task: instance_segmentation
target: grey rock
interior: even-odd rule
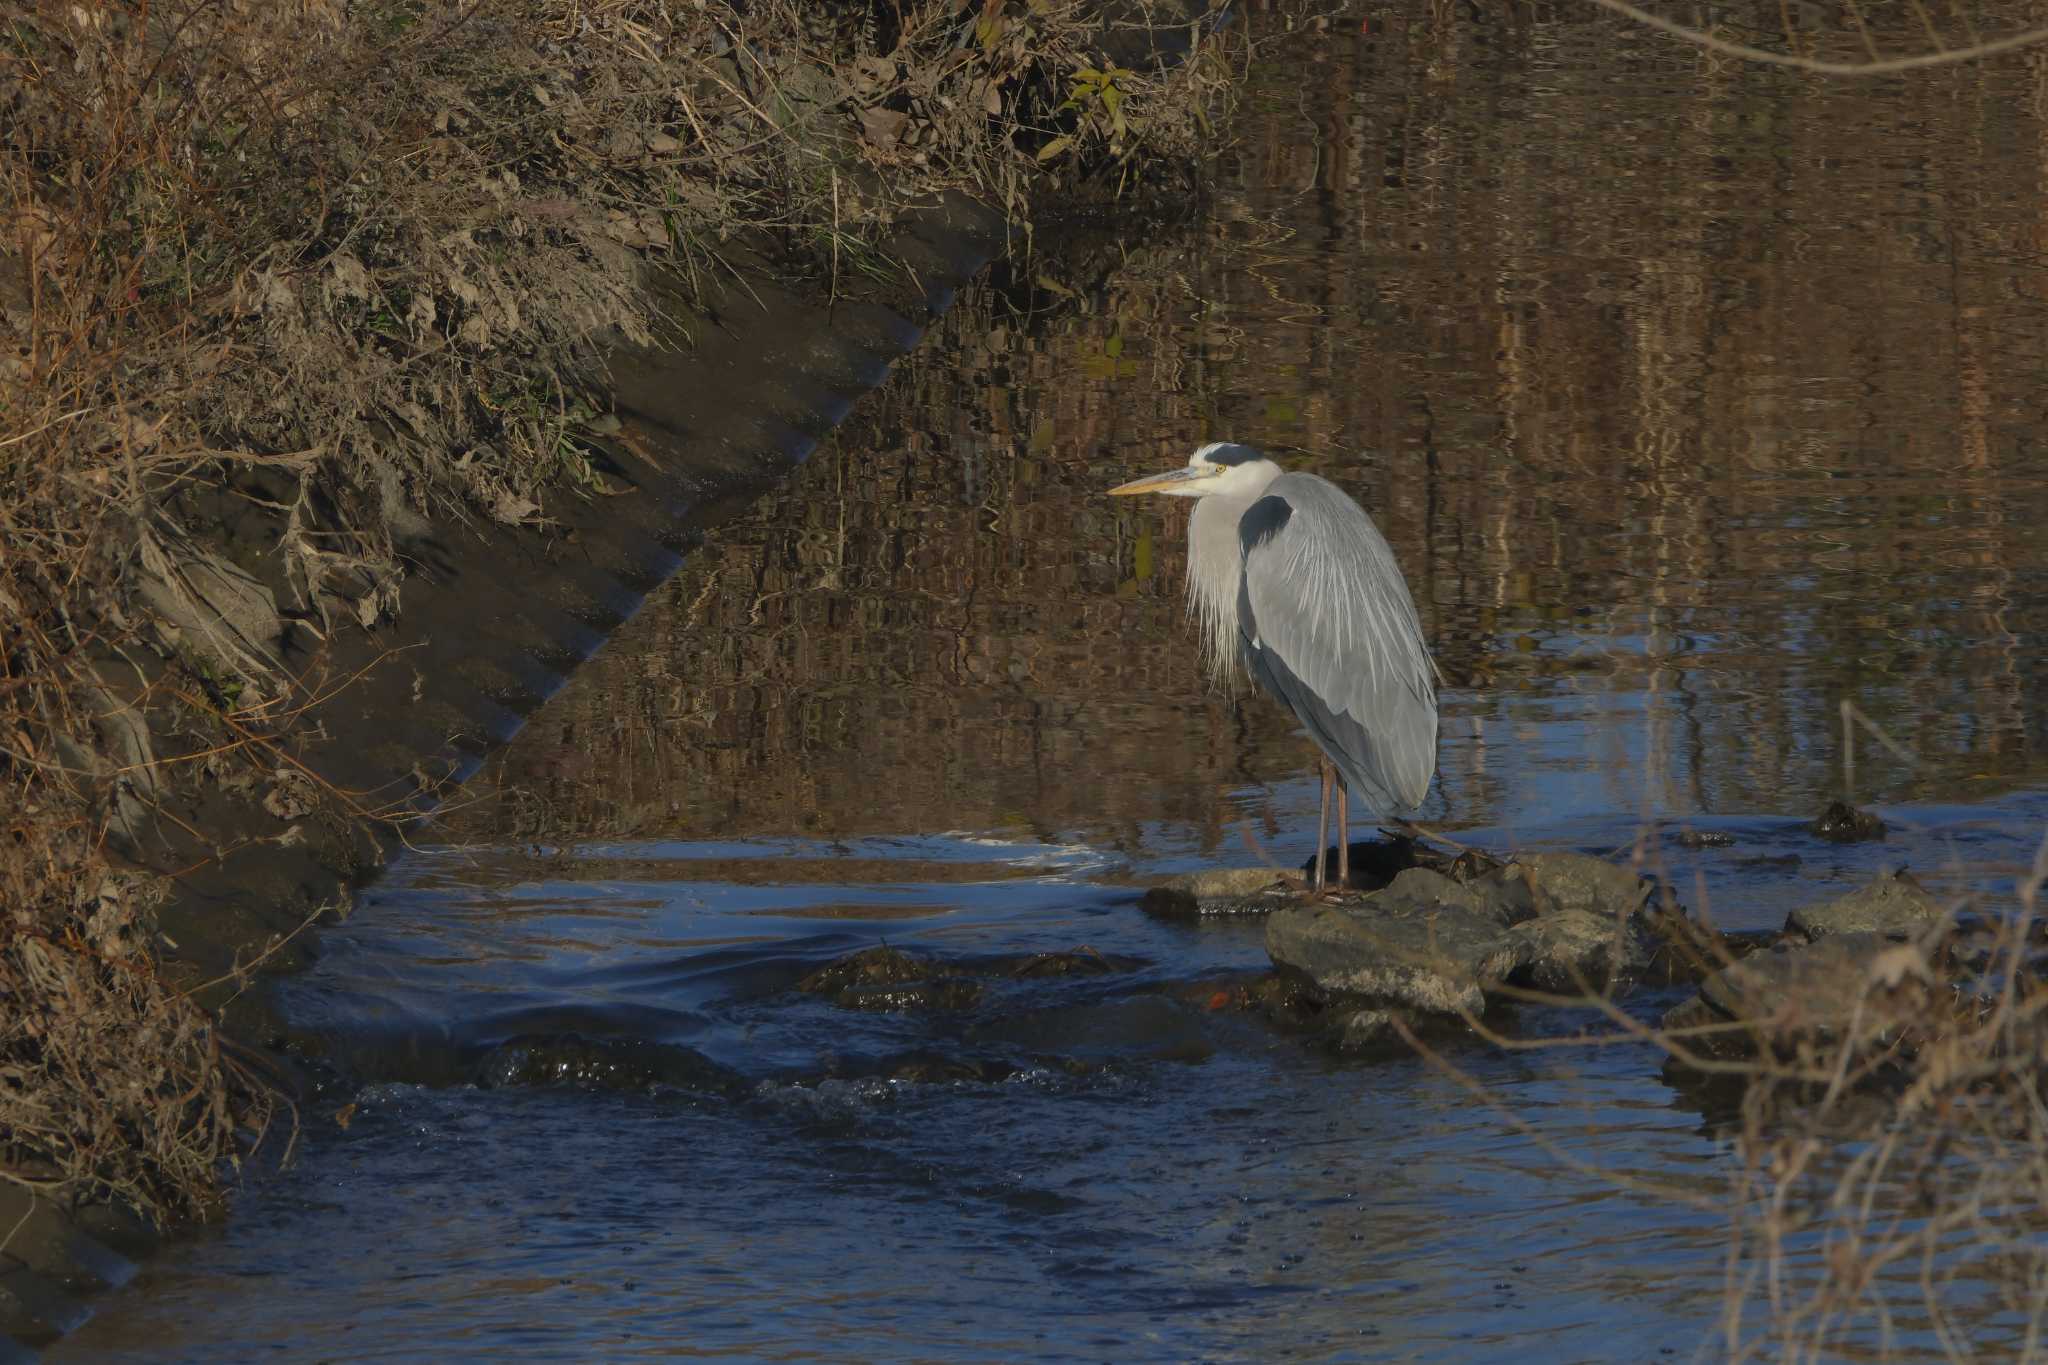
[[[1724,1018],[1746,1022],[1757,1032],[1778,1038],[1820,1035],[1870,1037],[1924,1018],[1930,1005],[1931,972],[1923,946],[1873,932],[1839,932],[1807,945],[1785,942],[1737,961],[1702,981],[1699,999]]]
[[[1534,890],[1526,869],[1515,866],[1499,866],[1458,879],[1470,898],[1472,906],[1496,918],[1504,925],[1515,925],[1537,917],[1538,907]]]
[[[1298,907],[1277,911],[1267,920],[1266,949],[1277,967],[1306,977],[1323,991],[1440,1013],[1477,1012],[1484,1008],[1486,986],[1506,979],[1520,964],[1524,947],[1495,916],[1447,893],[1437,900],[1434,893],[1463,890],[1440,876],[1441,886],[1409,882],[1417,870],[1411,870],[1386,889],[1354,904]]]
[[[1515,980],[1539,990],[1561,994],[1604,993],[1647,970],[1651,954],[1631,919],[1619,919],[1579,909],[1570,909],[1542,916],[1514,926],[1509,933],[1522,943],[1523,965]]]
[[[1270,867],[1207,870],[1174,878],[1164,885],[1169,888],[1183,891],[1199,899],[1249,895],[1286,885],[1283,874]]]
[[[1299,896],[1286,882],[1282,873],[1270,868],[1235,868],[1210,870],[1178,876],[1148,890],[1140,905],[1148,913],[1167,918],[1194,918],[1226,915],[1263,914],[1298,902]]]
[[[1733,1028],[1729,1019],[1696,994],[1665,1012],[1660,1022],[1660,1028],[1664,1033],[1681,1035],[1668,1040],[1675,1059],[1682,1061],[1685,1054],[1712,1056],[1742,1055],[1751,1052],[1750,1034]]]
[[[1509,867],[1522,869],[1533,891],[1538,914],[1570,910],[1588,911],[1619,921],[1635,913],[1647,903],[1653,886],[1632,870],[1588,855],[1568,852],[1549,852],[1517,855]]]
[[[1489,893],[1491,883],[1483,881],[1463,882],[1431,869],[1417,867],[1401,871],[1385,889],[1364,899],[1366,904],[1400,905],[1429,910],[1452,908],[1477,914],[1505,928],[1513,921],[1505,905]]]
[[[1902,935],[1947,919],[1943,906],[1913,879],[1901,871],[1881,875],[1873,883],[1838,898],[1794,910],[1788,918],[1787,928],[1813,941],[1832,934],[1859,932]]]

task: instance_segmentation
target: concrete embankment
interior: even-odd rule
[[[957,288],[1017,239],[1007,228],[1024,214],[1048,224],[1088,178],[1079,159],[1055,154],[1063,178],[1015,183],[1004,209],[955,191],[892,206],[885,228],[830,238],[830,249],[796,261],[781,235],[742,228],[719,245],[716,270],[659,250],[642,260],[633,315],[663,323],[600,328],[602,394],[570,424],[541,422],[566,473],[521,488],[478,471],[480,504],[386,490],[371,523],[351,522],[347,481],[318,474],[347,452],[186,461],[135,482],[131,545],[79,561],[106,575],[91,622],[56,597],[28,600],[12,587],[51,578],[16,545],[0,595],[16,637],[57,643],[10,660],[66,707],[67,723],[21,733],[5,759],[26,827],[62,855],[68,880],[30,883],[19,901],[61,907],[40,919],[25,908],[7,925],[3,1062],[18,1064],[9,1095],[0,1232],[0,1340],[45,1341],[77,1324],[91,1292],[122,1281],[172,1222],[218,1206],[217,1173],[267,1124],[269,1150],[283,1145],[292,1066],[268,1046],[280,1036],[260,977],[302,965],[318,952],[317,924],[340,913],[414,826],[623,622],[705,533],[791,469],[912,346]],[[1206,6],[1189,5],[1164,30],[1112,30],[1123,6],[1079,7],[1061,37],[1081,71],[1165,72],[1207,38]],[[895,67],[859,75],[878,90],[867,108],[814,88],[811,101],[884,148],[944,120],[902,93],[916,73],[906,29]],[[297,576],[290,556],[321,553],[308,521],[380,542],[395,573]],[[110,1074],[98,1054],[127,1056],[147,1077],[134,1112],[87,1131]],[[3,274],[10,322],[41,318],[37,273],[16,262]],[[106,1008],[65,1009],[81,980],[126,1011],[121,1032],[94,1029]],[[335,275],[336,244],[313,282],[355,310],[365,281]],[[990,117],[1020,113],[1031,77],[1020,65],[1017,88],[989,83]],[[451,448],[436,475],[460,481],[489,457]],[[833,181],[834,201],[888,180],[871,166]],[[366,432],[411,421],[401,403],[364,418]],[[436,347],[432,301],[408,314]],[[709,80],[750,51],[712,52]],[[517,320],[518,297],[475,315]],[[52,842],[57,824],[82,831],[71,846]],[[1003,32],[975,30],[992,56]]]

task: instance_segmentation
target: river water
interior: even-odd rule
[[[1772,1315],[1729,1254],[1738,1172],[1725,1098],[1666,1077],[1645,1045],[1338,1059],[1219,1004],[1266,964],[1259,925],[1161,923],[1137,909],[1138,887],[1163,872],[1310,852],[1310,751],[1274,703],[1206,689],[1180,605],[1182,505],[1105,500],[1100,490],[1228,436],[1354,489],[1393,541],[1446,675],[1441,780],[1423,819],[1465,842],[1635,856],[1727,927],[1755,927],[1902,862],[1935,886],[1997,889],[2031,858],[2048,809],[2039,659],[2048,618],[2043,353],[2048,346],[2048,67],[2037,57],[1846,86],[1705,57],[1583,9],[1468,10],[1360,8],[1316,28],[1289,5],[1243,15],[1245,100],[1197,214],[1083,237],[965,295],[915,358],[784,488],[716,535],[478,780],[438,846],[407,856],[279,995],[305,1046],[349,1077],[306,1113],[293,1166],[253,1182],[225,1228],[147,1266],[51,1359],[618,1359],[647,1355],[854,1359],[1691,1359],[1774,1345]],[[975,970],[979,997],[957,1010],[849,1010],[794,987],[823,962],[883,942]],[[1842,1354],[1938,1355],[1936,1329],[1909,1267],[1825,1341]],[[1948,1287],[1946,1331],[1991,1359],[2023,1346],[2026,1317],[1966,1285]],[[1804,826],[1836,795],[1883,811],[1886,842],[1832,846]],[[1035,953],[1076,953],[1063,975],[1026,969]],[[1679,997],[1650,990],[1626,1002],[1648,1018]],[[1527,1011],[1532,1035],[1584,1024]],[[1844,745],[1844,702],[1871,723]]]

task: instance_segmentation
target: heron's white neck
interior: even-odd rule
[[[1189,615],[1198,618],[1205,669],[1220,684],[1233,686],[1242,673],[1238,610],[1243,557],[1239,531],[1240,518],[1282,472],[1277,465],[1261,461],[1263,477],[1232,478],[1233,485],[1199,498],[1189,520],[1187,598]]]

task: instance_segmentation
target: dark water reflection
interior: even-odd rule
[[[1975,799],[2039,775],[2045,712],[2031,678],[2048,618],[2043,350],[2048,341],[2042,129],[2032,112],[2043,67],[2015,62],[1903,84],[1830,87],[1780,72],[1721,68],[1596,20],[1475,31],[1445,78],[1438,38],[1393,18],[1364,38],[1349,25],[1260,47],[1248,107],[1200,225],[1048,255],[1025,273],[1095,281],[1072,257],[1119,259],[1081,299],[1028,287],[971,295],[909,375],[777,494],[707,547],[492,774],[546,801],[483,818],[479,831],[608,827],[653,833],[856,833],[992,827],[1129,834],[1151,819],[1222,829],[1241,809],[1229,792],[1297,777],[1307,754],[1274,707],[1206,693],[1181,618],[1183,505],[1126,506],[1100,490],[1221,435],[1260,443],[1359,492],[1396,546],[1448,678],[1439,822],[1541,831],[1591,814],[1806,814],[1843,785],[1840,703],[1852,702],[1919,759],[1910,769],[1865,737],[1853,795],[1882,801]]]
[[[1727,1218],[1601,1175],[1710,1192],[1732,1175],[1716,1127],[1637,1050],[1467,1059],[1500,1111],[1422,1063],[1332,1064],[1172,993],[1262,963],[1257,929],[1177,930],[1139,917],[1128,878],[1241,854],[1241,820],[1285,858],[1306,853],[1307,749],[1271,703],[1207,691],[1181,614],[1181,508],[1113,503],[1100,490],[1222,435],[1260,443],[1359,492],[1398,549],[1449,682],[1436,823],[1484,842],[1625,847],[1649,818],[1733,831],[1737,847],[1685,855],[1649,844],[1691,900],[1753,925],[1889,860],[1982,886],[2028,859],[2042,821],[2043,693],[2033,680],[2048,621],[2043,353],[2048,346],[2048,62],[2024,57],[1888,83],[1839,85],[1707,59],[1577,9],[1477,13],[1436,5],[1287,35],[1282,11],[1250,10],[1249,99],[1204,211],[1185,226],[1063,246],[963,302],[912,365],[790,484],[710,542],[483,776],[455,834],[494,847],[575,841],[569,861],[419,859],[291,991],[294,1017],[438,1085],[514,1020],[607,1018],[733,1070],[744,1098],[677,1087],[651,1097],[371,1086],[348,1133],[318,1122],[309,1158],[186,1268],[155,1270],[64,1350],[215,1359],[316,1340],[322,1353],[596,1359],[674,1352],[789,1358],[1151,1358],[1630,1359],[1718,1354]],[[1093,947],[1147,964],[1102,984],[1001,997],[989,1018],[907,1020],[790,1004],[788,985],[821,959],[880,939],[943,953]],[[1002,1054],[1033,1027],[1084,1039],[1094,1020],[1108,1064],[1079,1076],[1026,1066],[1003,1081],[908,1086],[879,1079],[906,1049]],[[1884,804],[1901,831],[1889,845],[1832,849],[1798,823],[1844,786],[1843,701],[1915,758],[1858,743],[1853,795]],[[1894,1306],[1905,1352],[1935,1349],[1908,1284]],[[1972,1349],[2007,1354],[2019,1328],[1995,1315],[1972,1321]]]

